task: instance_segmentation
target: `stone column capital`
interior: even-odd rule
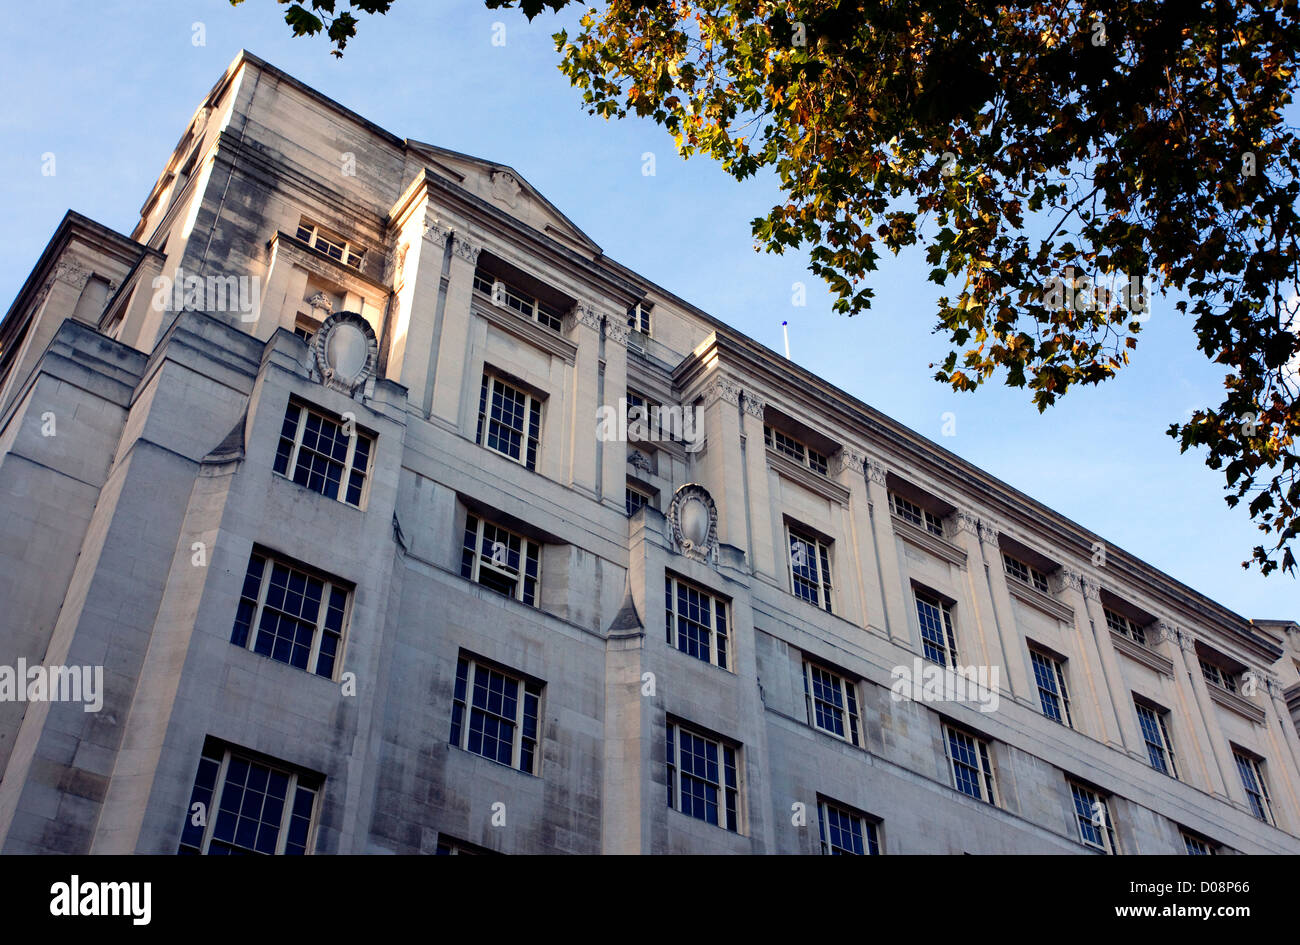
[[[959,509],[956,513],[954,517],[955,524],[958,532],[966,532],[978,539],[980,532],[980,519],[973,512],[963,509]]]
[[[873,459],[867,459],[865,463],[867,477],[869,481],[873,482],[883,487],[886,485],[886,479],[888,471],[884,465]]]
[[[845,472],[858,477],[864,475],[865,456],[848,447],[842,447],[837,456],[835,471],[838,475]]]

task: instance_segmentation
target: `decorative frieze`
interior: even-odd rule
[[[477,265],[477,260],[482,248],[481,246],[472,243],[457,233],[452,233],[453,245],[453,253],[457,256],[467,261],[473,265]]]
[[[959,510],[954,517],[957,530],[960,532],[966,532],[974,536],[978,539],[980,522],[979,518],[972,512],[965,510]]]
[[[847,472],[856,477],[861,477],[864,473],[865,457],[861,454],[848,447],[842,447],[837,456],[834,472],[840,474]]]

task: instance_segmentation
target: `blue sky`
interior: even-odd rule
[[[0,40],[5,108],[0,114],[0,202],[7,224],[0,232],[0,299],[6,309],[68,208],[127,232],[195,108],[240,48],[248,49],[390,131],[511,165],[616,259],[779,352],[782,320],[789,319],[792,360],[1244,616],[1300,618],[1300,589],[1295,578],[1240,568],[1259,535],[1244,513],[1223,504],[1221,474],[1182,454],[1163,430],[1199,405],[1219,403],[1221,375],[1196,350],[1190,322],[1157,297],[1130,367],[1099,389],[1078,390],[1041,416],[1024,391],[995,386],[959,396],[931,379],[930,365],[947,353],[945,337],[933,333],[936,292],[920,254],[883,262],[873,311],[848,319],[830,311],[830,295],[806,270],[806,253],[775,256],[755,252],[748,221],[770,209],[778,193],[770,176],[738,184],[705,159],[679,160],[667,135],[648,121],[607,122],[584,114],[579,95],[558,71],[550,34],[578,14],[545,15],[531,25],[516,11],[488,11],[476,0],[398,0],[388,17],[366,18],[342,61],[330,56],[325,40],[292,39],[273,0],[247,0],[236,9],[225,0],[83,3],[45,0],[9,17]],[[807,306],[791,306],[791,285],[807,284]],[[41,176],[42,154],[55,153],[56,175]],[[641,175],[641,156],[656,154],[656,176]],[[942,436],[944,413],[955,413],[956,436]],[[497,21],[506,25],[505,46],[490,42]],[[202,23],[205,45],[194,45],[195,23]]]

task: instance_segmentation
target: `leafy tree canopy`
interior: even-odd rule
[[[845,315],[869,309],[880,252],[919,247],[941,289],[936,322],[953,346],[934,377],[958,390],[972,390],[993,378],[1027,390],[1041,411],[1075,385],[1101,383],[1126,366],[1150,311],[1150,291],[1177,296],[1176,308],[1191,318],[1201,352],[1225,371],[1224,399],[1167,428],[1183,449],[1204,449],[1206,464],[1224,472],[1228,505],[1244,504],[1264,536],[1244,566],[1295,572],[1292,542],[1300,534],[1298,269],[1300,140],[1283,115],[1295,88],[1300,29],[1295,1],[1213,0],[1195,5],[1145,0],[1086,3],[835,0],[612,0],[584,14],[574,35],[554,34],[561,67],[593,115],[648,117],[666,129],[683,155],[705,154],[738,180],[769,169],[778,179],[783,200],[752,225],[759,244],[772,253],[804,247]],[[297,34],[327,31],[339,55],[357,23],[330,0],[291,5],[286,19]],[[531,19],[570,0],[484,0],[489,8],[518,8]],[[364,12],[387,12],[393,0],[352,0]]]

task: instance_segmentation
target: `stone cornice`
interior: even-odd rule
[[[843,432],[827,434],[844,442],[871,442],[877,450],[884,450],[901,470],[910,464],[942,486],[945,498],[958,504],[965,502],[994,514],[1009,527],[1022,528],[1058,550],[1064,560],[1088,561],[1101,537],[863,403],[685,302],[679,304],[714,327],[714,334],[692,352],[675,371],[676,378],[690,374],[694,364],[723,362],[735,374],[756,380],[760,388],[785,392],[775,401],[798,405],[802,411]],[[1211,626],[1277,659],[1282,650],[1254,630],[1244,618],[1108,542],[1106,570],[1115,575],[1117,586],[1131,585],[1137,593],[1153,598],[1164,608],[1179,611],[1189,623]],[[1118,590],[1119,596],[1133,596]]]

